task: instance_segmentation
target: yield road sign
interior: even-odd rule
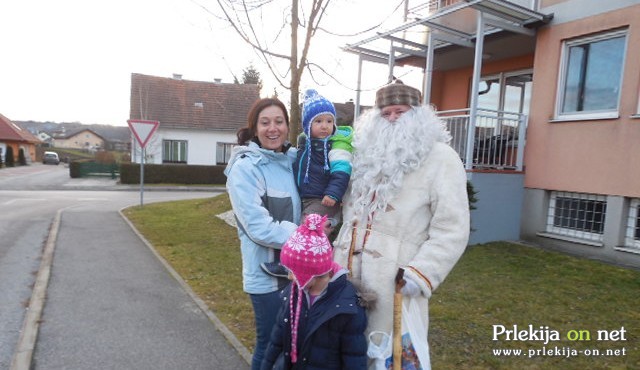
[[[143,120],[127,120],[130,129],[133,133],[141,147],[144,148],[155,131],[159,125],[159,121]]]

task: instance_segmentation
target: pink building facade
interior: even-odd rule
[[[640,156],[640,83],[640,2],[627,0],[595,1],[567,0],[495,0],[453,1],[411,2],[407,19],[416,19],[344,48],[360,56],[360,62],[375,62],[389,64],[389,76],[395,76],[404,65],[422,68],[424,75],[423,93],[425,102],[433,104],[452,132],[452,145],[458,152],[467,169],[468,177],[478,192],[478,209],[472,212],[472,243],[500,240],[523,240],[545,248],[636,267],[640,266],[640,164],[636,159]]]
[[[640,267],[640,232],[639,228],[640,170],[640,120],[639,112],[640,68],[640,3],[636,1],[591,2],[567,1],[554,1],[550,8],[556,15],[551,24],[538,30],[534,63],[534,79],[525,153],[525,193],[521,225],[521,238],[564,251]]]

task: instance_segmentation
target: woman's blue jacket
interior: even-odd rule
[[[263,262],[270,262],[274,260],[274,249],[280,249],[297,227],[301,217],[301,203],[293,177],[292,166],[297,150],[293,147],[285,153],[262,149],[253,141],[246,146],[238,146],[233,149],[230,160],[224,172],[227,177],[227,189],[238,226],[238,235],[240,240],[242,256],[243,290],[250,294],[261,294],[273,292],[282,288],[283,283],[276,278],[266,274],[259,265]]]

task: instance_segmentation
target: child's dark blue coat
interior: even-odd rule
[[[302,199],[321,199],[325,196],[329,196],[338,202],[341,202],[349,183],[352,168],[351,160],[353,129],[347,126],[339,126],[334,135],[327,139],[308,139],[304,133],[298,137],[298,149],[296,161],[293,167],[295,179]],[[307,181],[304,176],[308,176]]]
[[[326,293],[322,296],[309,308],[306,297],[302,297],[303,301],[299,320],[298,337],[298,352],[296,364],[291,364],[291,339],[290,308],[289,300],[291,288],[291,283],[282,293],[283,303],[271,336],[271,341],[266,351],[261,370],[302,370],[338,369],[347,370],[366,370],[367,362],[367,342],[364,334],[367,324],[365,309],[359,304],[356,290],[344,273],[329,283]]]

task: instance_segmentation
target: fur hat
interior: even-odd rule
[[[401,80],[397,79],[394,82],[380,88],[376,93],[376,97],[375,104],[379,109],[390,105],[400,105],[421,106],[421,94],[419,90],[404,84]]]
[[[332,102],[322,96],[314,89],[308,89],[305,93],[302,110],[302,118],[303,132],[308,136],[306,137],[311,138],[310,132],[311,124],[316,117],[323,114],[329,114],[333,116],[335,123],[336,119],[336,111]]]
[[[283,246],[280,257],[282,265],[288,268],[295,278],[295,282],[291,287],[291,291],[289,299],[291,334],[291,363],[297,363],[297,349],[298,329],[303,296],[303,288],[316,276],[321,276],[337,269],[338,265],[332,259],[332,247],[323,229],[328,217],[315,214],[309,214],[298,228],[289,238]]]

